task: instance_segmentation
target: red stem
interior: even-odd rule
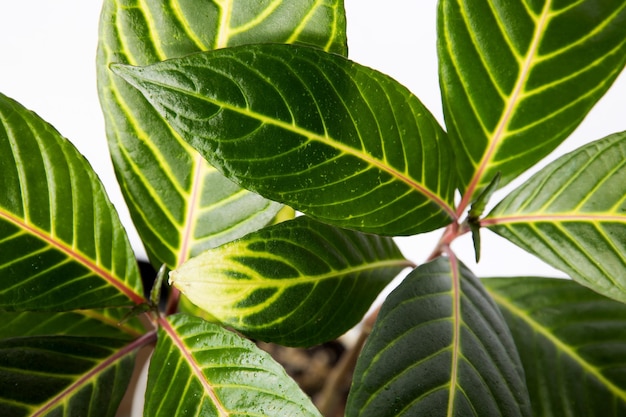
[[[433,251],[427,259],[427,261],[431,261],[445,253],[451,250],[450,247],[451,243],[457,238],[470,231],[469,225],[465,222],[459,225],[458,223],[454,222],[445,229],[443,234]]]
[[[180,300],[180,291],[174,287],[172,285],[170,294],[168,298],[167,305],[165,311],[165,315],[168,316],[176,313],[178,309],[178,305]]]

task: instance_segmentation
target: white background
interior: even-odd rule
[[[95,74],[95,55],[100,2],[93,0],[42,0],[12,1],[2,0],[0,4],[0,91],[37,113],[53,125],[85,155],[101,178],[119,212],[139,256],[145,255],[130,220],[114,176],[105,141],[103,121],[97,97]],[[442,121],[438,84],[435,42],[435,0],[388,0],[383,3],[379,0],[346,0],[350,58],[386,73],[400,81],[416,94],[438,119]],[[479,276],[537,275],[564,276],[488,231],[483,231],[483,258],[479,265],[474,264],[470,236],[461,237],[453,247],[465,263]],[[557,152],[570,150],[587,141],[597,139],[614,132],[626,130],[626,76],[622,75],[609,93],[596,107],[577,131]],[[406,256],[417,262],[423,261],[430,253],[441,232],[427,234],[398,240]],[[512,186],[495,195],[502,197]]]

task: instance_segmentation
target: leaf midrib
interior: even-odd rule
[[[165,318],[161,317],[159,320],[161,327],[168,335],[183,357],[202,386],[205,392],[210,398],[216,409],[220,417],[229,417],[231,414],[222,403],[217,394],[216,391],[202,371],[202,367],[200,365],[195,359],[182,338],[178,334],[170,322]]]
[[[78,394],[81,388],[94,383],[94,379],[106,371],[112,366],[117,366],[116,364],[125,357],[132,354],[142,346],[155,338],[155,331],[153,331],[140,337],[131,343],[123,347],[116,351],[112,349],[112,354],[108,357],[101,360],[91,369],[73,381],[70,385],[41,405],[36,410],[30,417],[38,417],[47,415],[50,411],[64,402],[66,402],[73,393]]]
[[[65,254],[69,258],[74,260],[79,263],[111,285],[136,304],[143,304],[146,300],[139,294],[135,292],[124,282],[113,275],[111,271],[104,269],[86,255],[81,253],[60,240],[54,238],[48,233],[31,224],[3,209],[0,209],[0,219],[4,219],[30,234],[35,236],[54,248]]]
[[[352,148],[338,141],[327,135],[321,135],[299,127],[293,123],[289,123],[274,119],[262,114],[249,109],[243,109],[239,107],[178,87],[159,82],[153,79],[145,79],[150,83],[166,90],[168,89],[181,94],[186,95],[233,112],[255,119],[264,124],[272,125],[300,136],[308,138],[309,140],[321,142],[338,150],[345,154],[351,155],[368,163],[387,173],[423,195],[436,204],[454,220],[458,218],[456,211],[443,200],[440,196],[412,178],[404,174],[380,160],[375,158],[363,151]],[[129,67],[125,65],[114,65],[118,68]],[[126,69],[122,71],[128,73]]]
[[[238,266],[238,268],[228,268],[232,263],[225,264],[226,268],[220,268],[220,271],[235,269],[240,270],[242,266],[251,276],[256,276],[255,279],[248,280],[240,279],[224,281],[223,280],[215,281],[208,279],[190,280],[185,278],[185,285],[189,285],[195,283],[199,283],[220,286],[233,286],[235,281],[237,287],[257,288],[258,287],[287,287],[298,285],[313,283],[318,283],[327,280],[337,279],[350,274],[355,274],[390,267],[413,267],[415,266],[411,261],[404,259],[399,260],[389,260],[372,262],[342,270],[338,270],[334,269],[330,272],[318,275],[301,275],[297,277],[285,278],[273,278],[265,276],[261,276],[258,271],[250,268],[236,261],[230,261]],[[292,267],[294,266],[279,257],[265,256],[261,259],[271,259],[279,261]],[[173,284],[178,280],[170,278],[170,283]],[[219,268],[220,266],[214,264],[213,268]],[[176,275],[173,270],[172,276]]]
[[[457,215],[460,215],[470,203],[476,190],[479,186],[501,142],[505,135],[507,126],[513,115],[519,98],[522,96],[522,91],[526,82],[536,56],[543,31],[547,24],[549,13],[551,6],[552,0],[547,0],[536,24],[532,39],[511,94],[506,102],[506,105],[499,121],[493,133],[489,139],[489,145],[480,162],[468,186],[460,204],[457,210]]]
[[[538,334],[542,336],[551,343],[559,351],[567,355],[574,361],[580,365],[582,369],[592,375],[606,387],[612,393],[626,402],[626,391],[622,390],[600,372],[597,367],[587,361],[576,352],[574,347],[567,344],[555,336],[541,323],[535,320],[525,311],[497,292],[489,290],[489,293],[499,306],[503,307],[510,311],[514,316],[519,318]]]
[[[184,225],[181,231],[181,246],[177,256],[178,258],[176,267],[180,267],[190,256],[193,240],[193,236],[196,226],[198,207],[202,186],[202,177],[203,169],[202,165],[203,159],[199,153],[195,152],[194,162],[195,166],[192,175],[191,188],[187,202],[187,207]]]
[[[452,286],[451,290],[452,306],[453,333],[452,338],[452,352],[450,386],[450,394],[448,398],[447,413],[447,417],[452,417],[456,415],[455,400],[458,383],[458,373],[460,353],[460,332],[462,323],[461,314],[461,307],[460,303],[461,295],[459,265],[456,256],[452,251],[448,251],[451,273],[451,282]]]
[[[626,216],[624,215],[601,213],[586,213],[582,214],[564,213],[534,213],[530,214],[516,214],[501,216],[489,217],[481,220],[480,225],[484,227],[513,224],[546,223],[578,223],[582,222],[587,223],[622,223],[626,224]]]
[[[179,182],[175,181],[171,169],[162,162],[161,169],[170,175],[172,185],[179,194],[189,196],[186,200],[188,205],[185,218],[182,223],[174,217],[174,215],[163,202],[163,197],[146,179],[141,168],[137,165],[135,160],[129,155],[127,150],[121,141],[120,129],[115,128],[115,136],[119,146],[119,150],[124,156],[134,171],[137,178],[141,178],[143,184],[153,198],[153,200],[168,220],[180,230],[181,241],[179,249],[166,242],[161,242],[176,257],[176,267],[183,263],[189,256],[191,252],[193,235],[199,198],[202,187],[197,181],[202,180],[203,159],[201,155],[188,144],[180,139],[175,132],[171,130],[171,135],[189,154],[193,161],[191,165],[195,165],[192,181],[190,187],[182,187]],[[149,136],[138,121],[119,89],[111,78],[109,85],[113,100],[127,115],[127,123],[131,125],[140,141],[155,155],[162,155],[162,151],[148,138]],[[134,206],[137,211],[146,221],[149,217],[144,211],[144,207],[135,201]],[[159,230],[148,221],[145,225],[156,235],[160,235]],[[134,196],[128,196],[132,200]]]
[[[220,9],[219,25],[219,29],[215,39],[214,49],[224,48],[224,47],[228,46],[228,42],[230,30],[230,22],[232,11],[232,0],[216,0],[215,2]]]

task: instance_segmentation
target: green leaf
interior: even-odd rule
[[[144,302],[142,286],[133,252],[121,223],[99,180],[87,162],[70,143],[48,124],[16,102],[0,94],[0,202],[0,310],[70,310],[80,308],[99,308],[113,306],[126,306]]]
[[[87,417],[106,416],[115,416],[119,404],[127,388],[132,372],[134,360],[134,350],[124,348],[125,342],[117,338],[62,336],[32,336],[30,337],[16,337],[0,340],[0,415],[15,417],[35,415],[78,415]]]
[[[457,165],[466,199],[461,205],[466,207],[473,195],[488,184],[497,172],[502,172],[502,187],[557,147],[580,123],[591,108],[610,86],[626,63],[626,3],[622,1],[587,0],[575,2],[511,0],[495,2],[484,0],[469,2],[457,0],[443,0],[438,5],[438,47],[441,83],[446,124],[457,155]]]
[[[468,213],[467,222],[471,230],[475,253],[475,260],[477,264],[480,260],[481,248],[480,223],[480,217],[483,213],[493,194],[498,187],[500,177],[500,173],[497,173],[493,180],[489,184],[480,194],[472,204]]]
[[[25,312],[0,312],[0,416],[54,415],[113,416],[129,382],[134,362],[134,352],[154,335],[141,336],[146,332],[136,318],[121,324],[120,320],[127,311],[120,309],[110,309],[101,311],[87,310],[63,313]]]
[[[318,223],[304,215],[293,220],[269,227],[204,253],[188,261],[170,274],[170,282],[195,304],[205,310],[216,320],[253,338],[288,345],[311,346],[336,338],[357,324],[383,288],[403,269],[411,265],[402,255],[392,239],[345,230]]]
[[[498,304],[511,330],[525,369],[527,383],[535,416],[626,416],[626,371],[623,364],[626,353],[626,306],[597,294],[568,279],[525,278],[503,278],[483,280],[484,285]]]
[[[182,1],[164,2],[160,0],[128,1],[105,0],[101,17],[97,63],[99,94],[105,117],[109,146],[117,176],[133,220],[150,258],[155,265],[167,264],[171,269],[204,250],[242,236],[269,223],[281,206],[239,188],[216,171],[195,151],[178,137],[138,92],[108,70],[110,63],[144,65],[196,52],[254,42],[290,42],[311,44],[338,53],[346,53],[345,17],[342,0],[264,1],[223,0],[209,1]]]
[[[319,219],[338,226],[387,235],[408,235],[432,230],[449,224],[456,215],[452,206],[456,183],[451,152],[445,134],[434,118],[415,96],[398,83],[385,75],[319,49],[287,45],[249,45],[188,56],[145,67],[115,66],[114,70],[142,92],[153,105],[184,138],[227,176],[243,186]]]
[[[416,268],[389,296],[383,304],[372,332],[357,362],[354,379],[347,406],[346,417],[393,417],[431,415],[454,416],[530,416],[530,406],[524,381],[524,374],[512,337],[496,305],[473,274],[453,257],[440,258]]]
[[[485,226],[555,267],[565,272],[578,282],[606,296],[626,302],[626,180],[626,133],[619,133],[591,143],[556,160],[506,197],[480,224]]]
[[[153,416],[246,416],[321,416],[309,399],[285,372],[281,365],[275,362],[268,353],[262,351],[252,343],[221,327],[187,315],[179,314],[161,320],[157,346],[150,363],[144,415]]]
[[[109,309],[107,310],[79,310],[71,312],[57,313],[52,314],[48,312],[0,312],[0,339],[16,337],[65,335],[72,336],[118,338],[126,340],[144,335],[145,330],[137,318],[122,322],[124,316],[128,313],[128,309]]]

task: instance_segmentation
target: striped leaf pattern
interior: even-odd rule
[[[401,270],[411,265],[402,255],[392,239],[345,230],[319,223],[305,216],[297,218],[259,231],[204,253],[190,260],[170,274],[170,282],[195,304],[207,312],[216,320],[253,338],[287,345],[312,346],[338,337],[358,323],[379,293]]]
[[[119,219],[98,178],[86,161],[71,144],[49,125],[14,101],[0,94],[0,213],[0,311],[47,310],[69,310],[81,308],[101,308],[111,306],[127,306],[144,302],[143,291],[134,255]]]
[[[346,417],[394,417],[432,415],[443,416],[530,416],[530,404],[524,382],[524,374],[512,337],[498,309],[475,276],[453,257],[439,258],[416,269],[391,293],[382,306],[377,321],[358,361],[346,411]]]
[[[82,337],[91,337],[95,336],[128,340],[139,337],[145,333],[145,329],[138,319],[127,319],[128,309],[108,309],[106,310],[79,310],[71,312],[56,313],[42,312],[0,312],[0,339],[16,337],[63,335]]]
[[[624,304],[606,298],[569,280],[541,278],[502,278],[482,280],[485,286],[499,306],[511,330],[523,363],[534,415],[548,417],[555,416],[626,416],[626,311]]]
[[[346,53],[345,19],[342,0],[307,0],[295,2],[283,0],[267,0],[251,2],[241,0],[191,1],[133,0],[105,0],[101,17],[98,56],[98,82],[100,99],[104,113],[110,150],[118,179],[135,225],[151,260],[158,264],[164,263],[173,268],[203,250],[242,236],[267,224],[281,206],[239,188],[216,171],[196,152],[179,138],[139,93],[109,71],[110,63],[127,63],[135,65],[145,65],[195,52],[254,42],[291,42],[311,44],[338,53]]]
[[[422,103],[404,87],[384,74],[315,48],[287,45],[245,45],[244,46],[197,54],[144,67],[114,66],[114,70],[142,92],[155,107],[182,136],[228,177],[270,199],[285,203],[309,215],[337,226],[386,235],[409,235],[429,231],[449,224],[455,216],[453,196],[456,182],[451,151],[444,132]]]
[[[490,1],[444,0],[439,3],[438,18],[438,49],[445,118],[449,134],[455,148],[465,201],[461,204],[465,208],[477,191],[485,187],[499,171],[502,175],[500,185],[504,185],[556,148],[574,129],[617,77],[626,62],[626,3],[621,1],[584,0]]]
[[[606,296],[626,303],[626,181],[626,133],[619,133],[591,143],[560,158],[542,170],[508,196],[482,221],[483,225],[564,272],[580,283]]]
[[[296,416],[300,417],[321,416],[309,399],[278,363],[252,343],[221,327],[191,316],[179,314],[162,320],[157,346],[151,360],[149,372],[144,415],[156,417],[187,416],[217,417],[238,416]]]
[[[119,404],[125,392],[131,376],[135,356],[131,349],[124,349],[125,342],[117,338],[94,337],[52,336],[14,337],[0,340],[0,415],[14,417],[37,415],[101,417],[99,416],[115,416]]]

